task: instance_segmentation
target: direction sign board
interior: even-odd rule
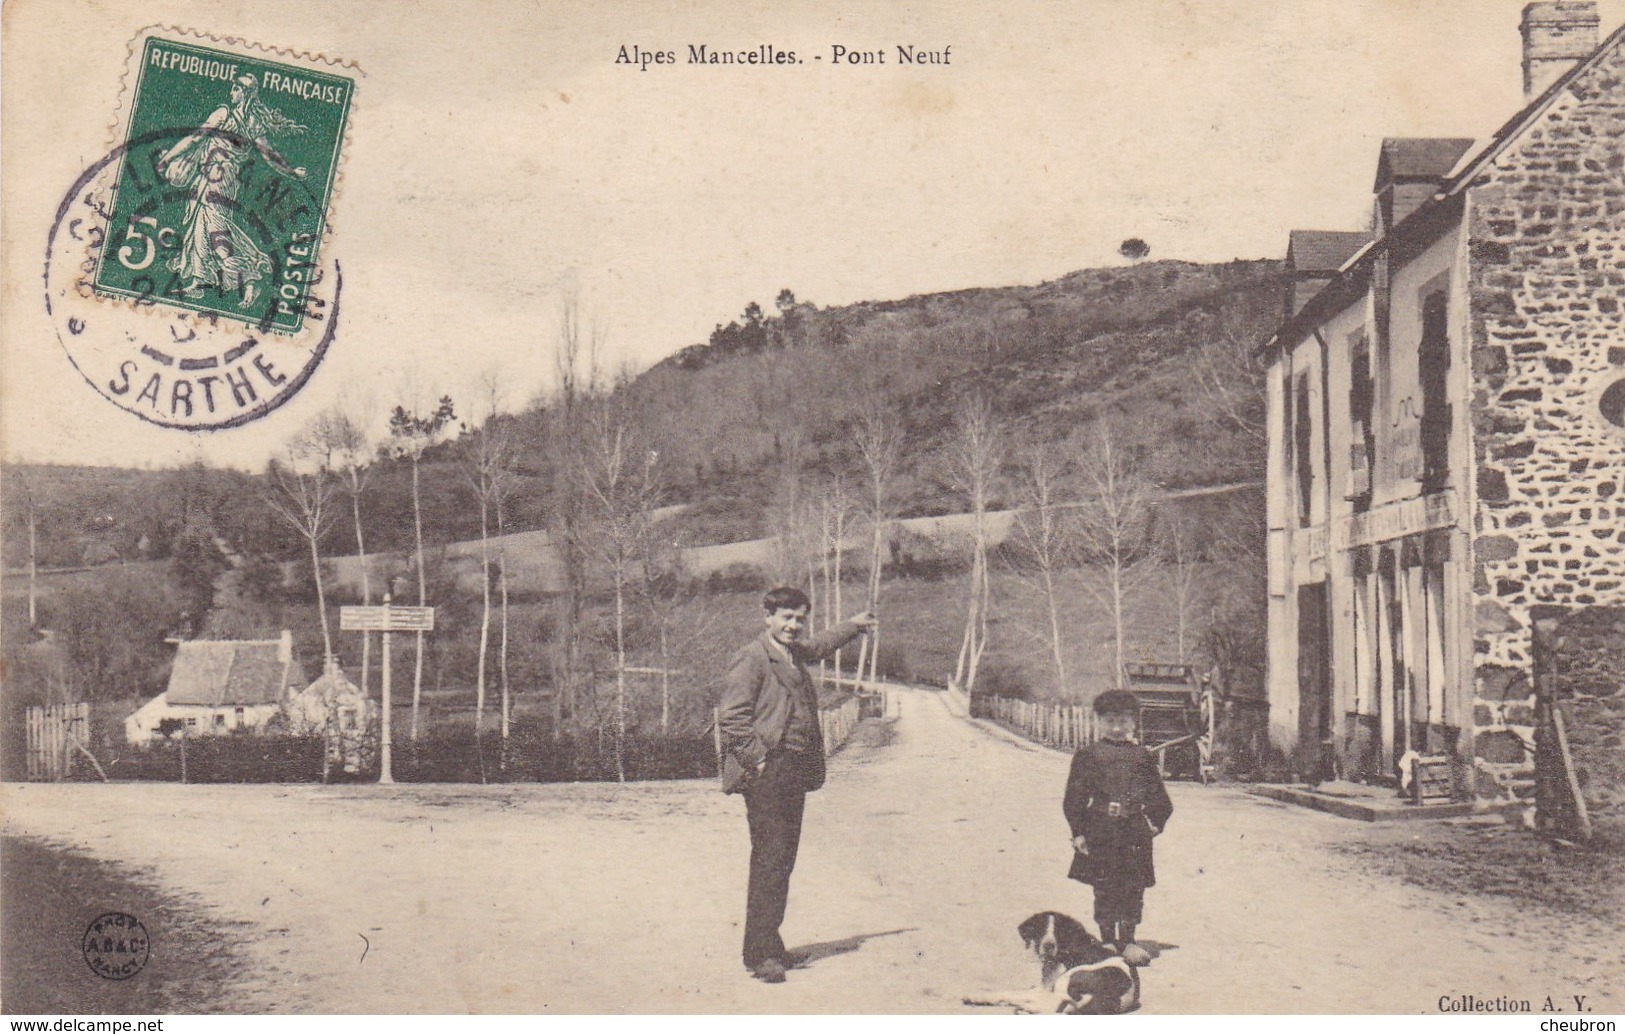
[[[434,631],[434,607],[385,606],[342,606],[340,616],[340,631]]]
[[[341,606],[340,611],[340,631],[374,631],[383,630],[387,621],[387,613],[390,608],[383,606]]]

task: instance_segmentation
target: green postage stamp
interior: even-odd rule
[[[97,292],[129,298],[149,298],[283,331],[298,329],[304,315],[304,284],[316,263],[354,85],[352,78],[194,44],[151,37],[145,39],[123,141],[125,149],[110,208],[113,237],[103,249],[95,278]]]
[[[103,397],[150,422],[190,429],[234,427],[273,410],[303,386],[332,342],[338,321],[342,273],[335,257],[329,218],[340,184],[359,68],[327,57],[279,50],[247,41],[174,29],[149,29],[132,41],[111,151],[83,173],[62,203],[48,248],[46,303],[70,360]]]

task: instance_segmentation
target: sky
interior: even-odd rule
[[[551,387],[560,312],[571,303],[602,340],[603,365],[639,369],[705,337],[754,299],[768,309],[782,288],[821,306],[962,288],[1037,283],[1086,267],[1120,264],[1120,241],[1140,236],[1159,257],[1201,262],[1282,256],[1290,229],[1360,229],[1367,223],[1378,147],[1383,136],[1487,136],[1522,106],[1518,0],[1117,0],[898,3],[297,2],[122,0],[8,0],[0,39],[0,454],[6,461],[161,466],[198,460],[258,469],[321,409],[339,404],[381,423],[396,401],[449,392],[468,412],[484,375],[499,377],[507,409],[524,405]],[[362,69],[329,240],[345,269],[344,325],[316,373],[290,403],[243,427],[205,433],[148,426],[99,397],[69,364],[39,292],[45,240],[61,196],[85,166],[107,151],[130,40],[156,21],[346,59]],[[801,62],[771,67],[690,65],[688,46],[793,51]],[[619,65],[620,48],[672,52],[676,65]],[[899,45],[943,53],[947,63],[907,67],[896,60]],[[1625,0],[1598,0],[1604,36],[1625,20]],[[884,53],[885,64],[837,64],[833,47]]]

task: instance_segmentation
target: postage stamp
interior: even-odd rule
[[[332,60],[177,30],[147,30],[132,43],[114,147],[82,174],[60,204],[47,252],[46,305],[69,358],[100,395],[149,422],[190,429],[228,428],[262,416],[296,394],[318,365],[335,334],[341,279],[331,240],[330,213],[339,182],[359,69]]]

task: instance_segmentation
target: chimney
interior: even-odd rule
[[[1590,56],[1599,44],[1599,18],[1594,0],[1545,0],[1529,4],[1524,8],[1521,29],[1523,41],[1523,73],[1525,100],[1532,100],[1580,61]]]

